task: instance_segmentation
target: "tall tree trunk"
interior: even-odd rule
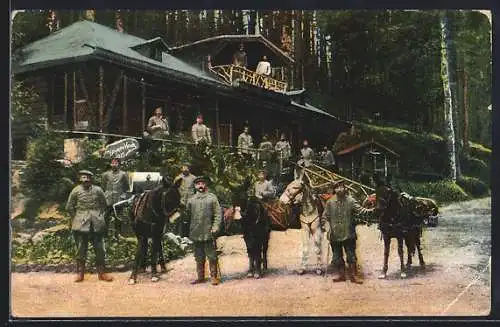
[[[450,83],[450,70],[451,66],[450,57],[452,39],[451,38],[448,22],[448,17],[447,13],[443,13],[440,20],[441,32],[441,74],[443,85],[444,96],[445,138],[447,141],[449,166],[449,178],[455,182],[457,178],[457,168],[456,147],[453,116],[454,106]]]

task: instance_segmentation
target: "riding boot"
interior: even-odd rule
[[[76,267],[76,271],[77,275],[75,279],[74,278],[74,282],[81,282],[84,280],[85,264],[84,262],[78,261],[77,260]]]
[[[205,277],[205,263],[203,262],[198,262],[197,260],[196,264],[197,270],[197,279],[196,279],[190,282],[193,285],[197,284],[206,282]]]
[[[349,267],[349,273],[351,282],[358,284],[363,284],[363,277],[359,270],[359,267],[355,264],[350,264]]]
[[[217,259],[215,260],[210,260],[209,263],[210,267],[211,283],[213,285],[218,285],[220,282],[220,276],[218,276],[218,263]]]
[[[341,266],[336,266],[337,271],[335,273],[334,271],[333,279],[332,277],[333,282],[341,282],[346,281],[345,270],[345,266],[343,265],[339,265]]]
[[[102,281],[106,281],[111,282],[113,279],[114,278],[104,272],[106,271],[105,270],[103,266],[98,266],[97,269],[98,275],[98,279]]]

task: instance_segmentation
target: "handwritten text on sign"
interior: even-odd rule
[[[129,157],[136,153],[139,149],[139,143],[136,139],[130,138],[126,138],[128,139],[123,139],[113,143],[107,145],[104,153],[104,158],[111,158],[124,159]]]

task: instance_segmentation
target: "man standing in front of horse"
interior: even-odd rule
[[[362,284],[363,280],[357,265],[356,250],[356,240],[357,238],[355,229],[358,218],[372,215],[375,209],[368,209],[364,208],[353,198],[348,193],[342,180],[334,184],[334,192],[336,196],[330,198],[327,202],[321,218],[322,229],[324,229],[325,222],[328,221],[330,226],[330,235],[329,239],[332,250],[334,273],[333,281],[338,282],[345,281],[347,272],[351,281],[358,284]],[[342,251],[345,250],[348,267],[346,269]]]
[[[84,170],[79,172],[81,184],[75,187],[70,194],[65,208],[72,219],[72,228],[77,248],[77,276],[74,282],[81,282],[84,280],[85,264],[87,258],[88,246],[88,240],[92,241],[96,258],[96,264],[99,280],[108,281],[114,280],[104,272],[105,268],[105,255],[103,241],[105,230],[105,223],[104,214],[106,207],[106,199],[103,190],[98,186],[91,184],[92,171]]]
[[[216,244],[216,234],[218,233],[222,218],[220,204],[215,194],[208,192],[207,183],[207,179],[203,177],[197,177],[194,181],[196,192],[188,201],[186,209],[190,220],[190,228],[189,239],[193,241],[194,245],[194,253],[197,269],[197,279],[190,283],[196,284],[205,282],[205,263],[207,256],[209,262],[211,281],[212,285],[217,285],[221,282],[218,273],[218,262]]]
[[[108,225],[113,209],[112,205],[122,200],[121,196],[129,190],[129,181],[127,173],[120,169],[120,163],[119,159],[114,158],[111,162],[111,169],[107,171],[102,175],[101,182],[102,188],[105,194],[107,207],[106,218]],[[115,232],[116,236],[119,233],[121,226],[120,222],[116,216],[115,219]]]

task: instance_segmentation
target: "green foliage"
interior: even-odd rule
[[[490,191],[487,185],[482,181],[478,178],[465,176],[461,176],[461,177],[457,179],[457,184],[461,187],[469,194],[473,197],[476,198],[488,196],[490,195]]]
[[[491,180],[491,170],[489,160],[486,162],[480,159],[474,157],[468,156],[464,156],[462,159],[462,172],[464,175],[474,177],[479,179],[483,182],[489,185]]]
[[[32,111],[32,106],[41,99],[40,98],[35,89],[26,87],[23,83],[13,78],[12,77],[11,98],[11,113],[12,133],[14,137],[21,136],[30,136],[35,137],[43,132],[43,128],[41,124],[43,118],[41,113]]]
[[[67,228],[45,235],[37,244],[31,241],[21,244],[13,241],[12,254],[12,260],[13,264],[39,264],[48,265],[71,264],[75,262],[76,248],[73,236],[69,228]],[[109,267],[128,266],[134,262],[137,241],[135,237],[127,238],[119,235],[105,238],[106,263]],[[173,260],[183,256],[187,253],[166,237],[163,241],[165,260]],[[95,266],[95,254],[91,243],[89,243],[89,250],[87,259],[87,263],[89,267]]]
[[[65,178],[71,173],[56,160],[64,158],[63,137],[53,133],[47,132],[35,139],[31,139],[30,145],[28,149],[27,160],[27,166],[23,171],[21,178],[21,189],[22,193],[31,199],[40,203],[47,202],[60,202],[65,200],[68,194],[68,184]]]
[[[388,147],[400,155],[400,170],[403,175],[409,171],[421,171],[446,175],[448,167],[446,144],[442,138],[434,134],[421,134],[394,127],[383,127],[374,125],[362,124],[357,125],[361,130],[361,138],[366,141],[372,139]]]
[[[470,142],[470,155],[486,162],[490,162],[492,150],[491,149],[486,147],[481,144],[474,143]]]
[[[458,185],[450,181],[442,180],[444,181],[432,182],[428,182],[418,183],[406,181],[401,181],[397,183],[397,187],[413,196],[431,198],[435,200],[441,204],[451,202],[460,201],[464,201],[470,199],[469,195]]]

